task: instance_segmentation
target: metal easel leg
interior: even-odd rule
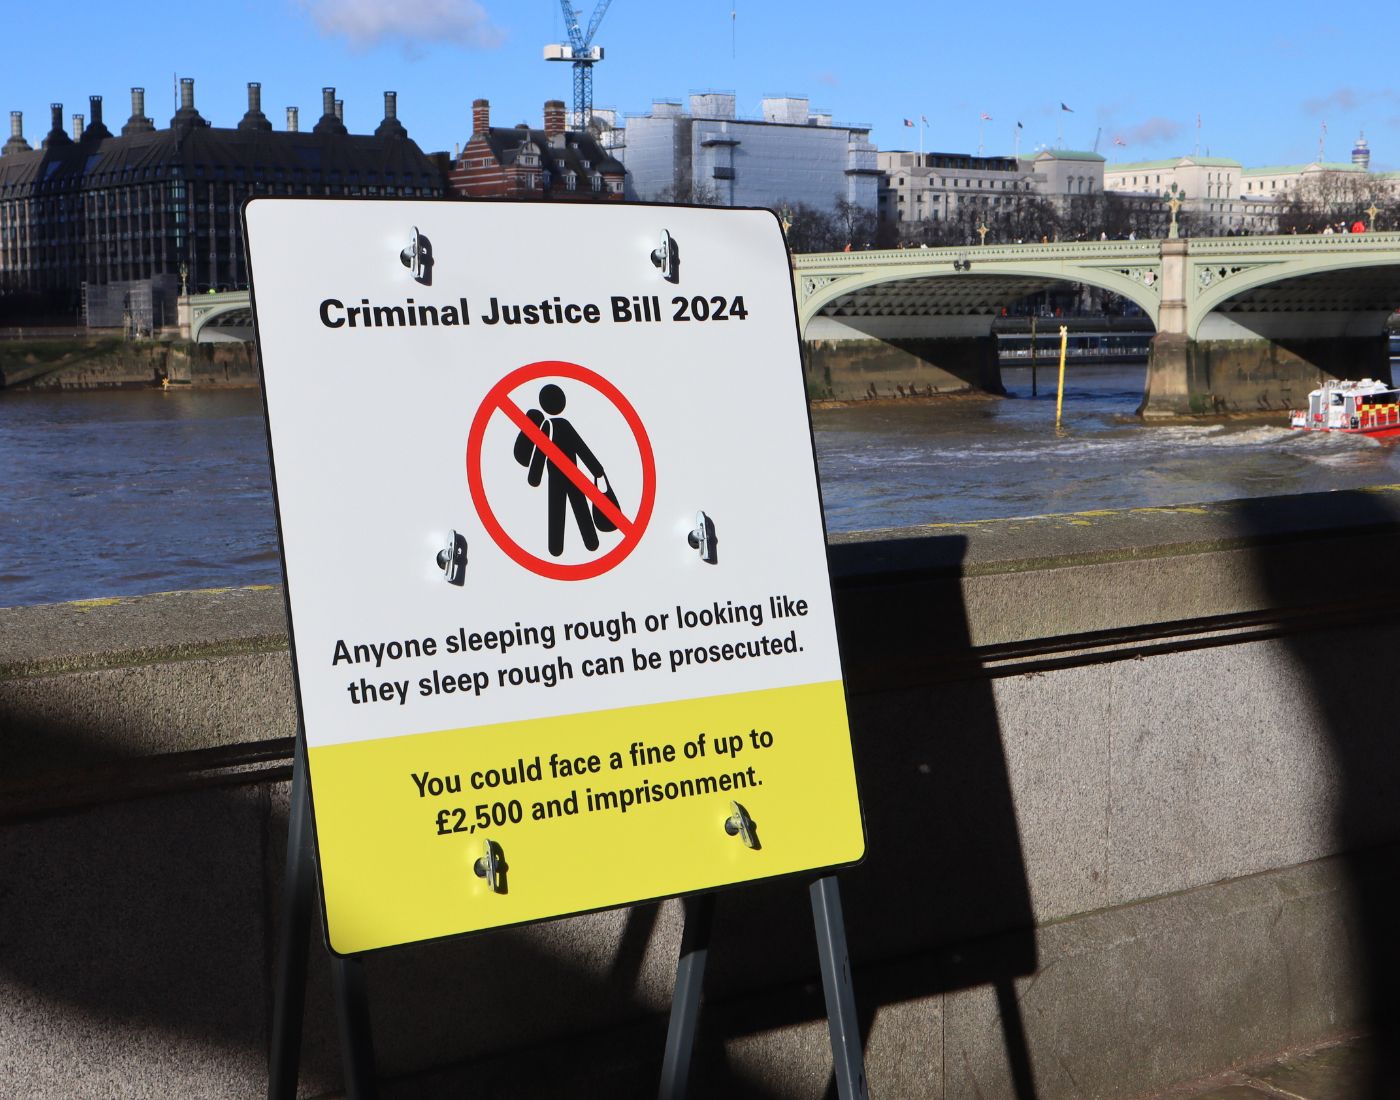
[[[268,1093],[269,1100],[295,1100],[301,1047],[313,886],[309,801],[304,759],[299,736],[294,755],[286,860],[283,885],[282,908],[278,929],[278,950],[274,982]]]
[[[362,961],[355,957],[331,957],[332,977],[337,1009],[338,1027],[348,1100],[376,1100],[378,1089],[372,1035],[368,1007],[367,985]]]
[[[833,1061],[833,1071],[840,1100],[867,1100],[868,1093],[858,1019],[856,1013],[838,882],[834,876],[826,876],[813,883],[810,891],[828,1019]]]
[[[684,897],[684,928],[667,1036],[659,1096],[660,1100],[684,1100],[688,1089],[691,1061],[702,1003],[704,978],[715,903],[713,893]]]

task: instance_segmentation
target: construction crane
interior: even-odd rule
[[[567,44],[551,44],[544,47],[544,59],[550,61],[568,61],[573,63],[573,128],[580,133],[585,130],[592,118],[592,66],[604,58],[604,48],[592,46],[592,40],[612,0],[599,0],[585,32],[580,29],[580,17],[570,0],[560,0],[569,40]]]

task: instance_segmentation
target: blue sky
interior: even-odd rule
[[[877,5],[710,0],[614,0],[595,40],[608,54],[595,71],[595,104],[642,114],[654,98],[679,98],[703,90],[733,91],[742,116],[755,117],[763,95],[802,94],[841,122],[870,124],[879,148],[919,148],[919,132],[901,121],[928,117],[925,149],[1010,154],[1019,120],[1022,153],[1052,145],[1098,149],[1111,160],[1155,159],[1199,150],[1257,166],[1314,160],[1324,122],[1328,160],[1346,160],[1359,130],[1371,141],[1374,169],[1400,169],[1400,94],[1384,51],[1366,46],[1383,38],[1380,19],[1331,7],[1289,0],[1263,4],[1185,3],[1132,6],[1091,0],[1054,9],[1041,4],[932,4],[893,0]],[[0,69],[0,111],[22,110],[31,143],[48,131],[50,102],[64,102],[64,118],[88,110],[88,95],[102,94],[107,123],[115,132],[128,115],[130,86],[147,89],[147,113],[163,128],[171,116],[173,76],[194,77],[198,108],[217,125],[233,126],[244,112],[247,80],[262,81],[264,113],[281,129],[286,105],[299,105],[304,127],[318,117],[321,85],[336,86],[352,132],[371,131],[381,117],[383,90],[399,92],[399,116],[425,150],[449,149],[468,138],[471,100],[489,98],[495,125],[540,124],[544,99],[572,100],[570,66],[542,61],[542,46],[565,38],[558,0],[227,0],[211,5],[71,1],[6,5],[6,61]]]

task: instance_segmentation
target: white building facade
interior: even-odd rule
[[[1029,195],[1041,196],[1062,209],[1074,197],[1101,194],[1104,186],[1104,158],[1097,154],[1068,150],[1045,150],[1030,158],[972,156],[967,154],[894,150],[876,154],[880,169],[879,216],[882,225],[893,227],[902,238],[922,223],[950,222],[968,214],[986,220],[1011,211]]]
[[[628,198],[714,201],[720,205],[774,207],[784,203],[802,203],[830,213],[841,199],[874,215],[877,205],[878,178],[877,151],[869,139],[869,127],[836,126],[828,114],[812,111],[803,97],[773,97],[762,100],[762,119],[738,119],[733,93],[706,93],[689,96],[688,111],[678,102],[656,101],[648,114],[627,116],[623,141],[615,150],[626,165]]]

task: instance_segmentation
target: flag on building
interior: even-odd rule
[[[981,120],[990,121],[992,120],[992,116],[984,112],[980,113],[979,117]]]
[[[1117,146],[1122,146],[1126,147],[1127,144],[1125,140],[1119,136],[1115,136],[1113,139],[1113,144]]]
[[[925,125],[929,124],[927,123],[927,117],[921,115],[921,122]]]
[[[1060,105],[1062,111],[1073,113],[1073,109],[1069,107],[1062,101]]]
[[[1017,121],[1016,126],[1017,129],[1023,129],[1023,124],[1019,121]]]
[[[914,127],[915,123],[909,118],[903,118],[903,125],[907,127]]]

